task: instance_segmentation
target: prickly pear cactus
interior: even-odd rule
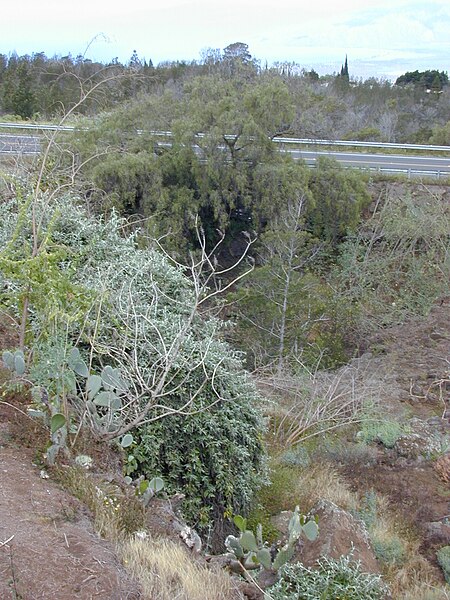
[[[247,523],[245,519],[239,515],[234,516],[234,522],[236,526],[240,531],[239,537],[231,535],[226,538],[225,545],[230,555],[238,561],[245,570],[259,568],[276,571],[293,557],[296,543],[303,533],[309,541],[313,541],[317,538],[318,532],[318,527],[317,522],[313,519],[307,521],[303,515],[300,515],[299,507],[297,506],[291,519],[288,527],[289,535],[287,543],[281,548],[278,551],[273,559],[271,551],[267,545],[262,539],[262,527],[259,523],[256,534],[246,528]]]

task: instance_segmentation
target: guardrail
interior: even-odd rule
[[[433,152],[450,152],[450,146],[425,145],[373,142],[367,142],[352,140],[332,140],[308,138],[298,138],[276,137],[272,140],[278,144],[301,145],[319,145],[344,147],[367,148],[395,149],[404,150],[421,150]],[[12,123],[4,123],[0,122],[0,128],[22,129],[40,131],[65,131],[70,132],[75,131],[76,127],[50,124]],[[167,131],[150,131],[138,130],[135,132],[139,135],[146,133],[161,137],[171,137],[173,132]],[[196,137],[201,138],[205,137],[205,133],[198,133]],[[233,139],[234,135],[224,135],[228,139]]]

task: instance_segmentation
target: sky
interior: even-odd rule
[[[348,54],[349,72],[352,77],[394,79],[406,71],[434,69],[450,72],[450,0],[157,0],[76,0],[72,2],[61,0],[20,0],[19,5],[6,1],[2,7],[0,22],[0,53],[7,55],[15,51],[19,55],[43,52],[47,55],[82,55],[92,60],[107,62],[116,57],[123,63],[127,62],[135,49],[141,59],[152,60],[153,64],[174,60],[200,60],[204,48],[223,48],[234,42],[247,43],[252,56],[270,65],[276,62],[294,62],[307,69],[313,68],[321,75],[337,72]]]

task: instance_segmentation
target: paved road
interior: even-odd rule
[[[327,156],[335,159],[346,166],[350,167],[386,171],[396,171],[426,174],[437,176],[446,176],[450,175],[450,158],[440,158],[434,157],[385,154],[378,154],[334,152],[320,152],[294,149],[285,151],[290,153],[294,159],[302,159],[312,167],[319,156]]]
[[[36,154],[40,152],[40,139],[38,136],[20,135],[0,134],[0,154]]]
[[[395,173],[400,172],[407,173],[412,176],[421,176],[444,177],[450,176],[450,157],[439,158],[435,156],[416,156],[385,154],[375,154],[352,152],[315,151],[290,148],[285,146],[279,150],[288,153],[296,160],[303,159],[309,166],[315,166],[316,160],[321,156],[327,156],[335,159],[342,164],[349,167]],[[35,154],[41,152],[40,137],[29,135],[0,134],[0,154]],[[167,141],[164,145],[170,145]]]

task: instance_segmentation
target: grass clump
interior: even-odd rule
[[[94,528],[105,539],[115,542],[125,539],[128,535],[144,527],[145,520],[144,507],[134,495],[123,492],[119,486],[96,481],[83,469],[79,467],[56,467],[54,471],[57,479],[68,491],[80,500],[92,511]]]
[[[150,600],[219,600],[237,600],[241,597],[232,579],[224,572],[207,569],[202,563],[196,561],[182,548],[177,544],[168,540],[156,539],[130,539],[122,545],[120,551],[122,559],[127,568],[140,584],[144,598]]]

